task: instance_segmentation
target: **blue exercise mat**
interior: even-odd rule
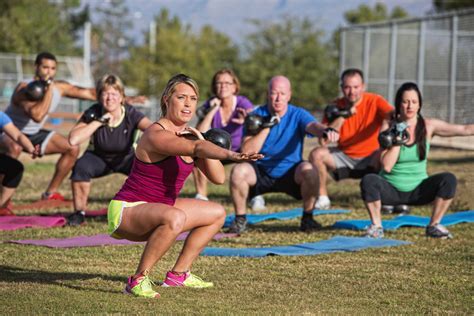
[[[430,218],[428,217],[409,215],[402,215],[389,220],[382,220],[382,226],[387,230],[394,230],[399,228],[403,226],[409,226],[424,227],[429,224]],[[442,218],[441,224],[447,226],[454,225],[460,223],[470,222],[474,222],[474,210],[458,212],[446,215]],[[364,230],[371,224],[371,220],[357,220],[346,220],[338,221],[332,226],[335,228],[339,228],[357,230]]]
[[[302,208],[297,208],[286,211],[266,214],[247,214],[247,220],[248,224],[254,224],[262,222],[268,220],[287,220],[295,218],[302,216]],[[334,214],[349,213],[349,210],[314,210],[312,215],[318,216],[316,215]],[[224,227],[229,227],[234,220],[236,215],[228,215],[225,220]]]
[[[412,243],[404,241],[385,239],[376,239],[361,237],[354,237],[336,236],[330,239],[312,243],[306,243],[294,245],[270,247],[264,248],[224,248],[206,247],[201,254],[204,256],[227,256],[250,257],[261,257],[270,255],[293,256],[303,256],[321,254],[345,251],[356,251],[367,248],[380,247],[387,247],[404,245]]]

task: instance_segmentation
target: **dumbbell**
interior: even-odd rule
[[[82,117],[82,121],[87,124],[91,123],[93,121],[98,121],[105,125],[109,122],[109,118],[102,118],[102,112],[100,108],[94,106],[90,108],[85,111]]]
[[[352,112],[348,109],[341,109],[335,105],[330,104],[332,105],[327,105],[324,111],[325,115],[329,122],[333,122],[336,119],[340,117],[349,118],[352,114]]]
[[[25,93],[28,100],[31,101],[39,101],[43,99],[46,92],[47,87],[51,84],[52,80],[50,79],[46,80],[38,79],[40,80],[35,80],[28,83],[25,89]]]
[[[277,115],[265,117],[255,114],[249,114],[245,119],[245,127],[247,134],[251,135],[255,135],[259,132],[264,128],[270,128],[279,123],[279,120]]]
[[[222,129],[216,128],[212,128],[203,134],[204,139],[211,142],[216,145],[225,149],[231,150],[231,135],[226,131]]]

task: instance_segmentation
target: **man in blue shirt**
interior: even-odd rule
[[[242,147],[242,152],[259,152],[265,155],[264,159],[251,163],[240,163],[235,165],[231,171],[230,184],[230,190],[236,214],[237,215],[228,232],[241,233],[246,229],[246,200],[262,193],[275,192],[283,192],[303,201],[303,215],[300,228],[303,232],[318,229],[322,226],[314,220],[312,214],[313,208],[318,192],[317,172],[313,165],[302,159],[304,139],[307,134],[319,137],[327,137],[330,142],[335,142],[338,138],[338,133],[317,122],[315,118],[306,110],[289,103],[291,96],[291,84],[288,78],[281,76],[275,76],[270,81],[268,87],[267,104],[256,109],[251,113],[266,117],[275,116],[279,123],[272,126],[260,129],[255,135],[246,135],[243,140]]]

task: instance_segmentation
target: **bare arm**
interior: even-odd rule
[[[205,132],[211,128],[212,121],[217,111],[219,110],[221,101],[217,98],[213,98],[210,103],[210,109],[209,111],[201,121],[197,124],[196,128],[201,132]]]
[[[38,101],[32,101],[28,100],[26,92],[27,83],[18,84],[12,97],[12,105],[21,107],[28,116],[30,118],[36,122],[41,122],[48,113],[52,98],[52,90],[54,83],[50,84],[46,89],[45,94],[42,100]]]
[[[448,137],[453,136],[467,136],[474,135],[474,124],[463,125],[459,124],[451,124],[441,120],[437,119],[426,119],[426,125],[429,138],[436,136]]]
[[[142,131],[144,131],[152,124],[151,120],[146,117],[143,117],[139,122],[137,127]]]
[[[400,153],[400,146],[394,146],[390,148],[383,150],[382,151],[380,158],[381,167],[385,172],[390,173],[393,167],[397,161]],[[382,124],[381,131],[381,132],[386,130],[388,129],[390,125],[390,121],[388,120],[384,120]]]
[[[95,131],[103,125],[103,123],[99,121],[95,120],[88,124],[83,122],[78,122],[74,128],[70,131],[68,139],[69,143],[71,146],[75,146],[80,144],[87,140],[93,135]]]
[[[35,154],[35,148],[33,144],[31,142],[13,123],[10,123],[3,126],[3,131],[11,138],[16,142],[21,145],[23,149],[27,152],[31,154]]]
[[[230,160],[238,162],[261,159],[263,156],[259,154],[253,154],[239,153],[219,147],[208,141],[199,139],[195,140],[188,139],[177,135],[169,131],[162,130],[158,127],[153,126],[146,130],[138,145],[137,152],[137,156],[144,158],[147,161],[156,161],[168,156],[187,156],[205,159]]]
[[[64,81],[57,81],[55,82],[58,88],[61,92],[62,96],[78,99],[95,101],[96,99],[96,92],[95,88],[84,88],[76,86]]]
[[[270,128],[266,127],[259,131],[256,135],[244,137],[242,141],[241,151],[244,152],[260,152],[270,132]]]

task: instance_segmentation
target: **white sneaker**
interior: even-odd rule
[[[265,201],[263,197],[264,196],[259,195],[252,198],[249,204],[253,212],[258,213],[266,210]]]
[[[316,208],[314,209],[329,209],[331,206],[331,202],[328,196],[319,196],[319,197],[316,202],[314,207]]]
[[[198,193],[195,195],[195,199],[197,199],[207,201],[209,200],[207,196],[202,195]]]

